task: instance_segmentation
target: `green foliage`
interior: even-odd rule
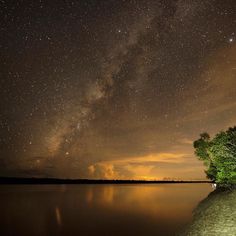
[[[209,146],[209,142],[210,138],[209,134],[205,133],[201,133],[203,134],[200,134],[200,139],[194,141],[193,145],[195,149],[195,153],[199,158],[199,159],[204,161],[205,165],[210,165],[210,159],[208,151]]]
[[[205,171],[208,178],[214,181],[222,186],[228,186],[236,184],[236,127],[227,129],[227,131],[221,131],[211,140],[209,134],[205,133],[201,134],[199,139],[194,142],[193,145],[195,149],[195,154],[200,158],[198,159],[203,160],[208,169]]]
[[[214,181],[216,181],[217,171],[216,165],[215,167],[211,162],[210,165],[209,165],[207,170],[205,172],[208,178]]]

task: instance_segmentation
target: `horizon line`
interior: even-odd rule
[[[113,184],[126,183],[212,183],[212,181],[208,180],[146,180],[142,179],[138,180],[130,179],[77,179],[61,178],[41,177],[0,177],[0,184],[52,184],[98,184],[115,183]]]

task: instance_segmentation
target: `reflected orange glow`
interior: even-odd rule
[[[98,188],[92,188],[88,189],[88,196],[93,196],[93,200],[89,201],[92,202],[96,205],[102,206],[106,208],[110,208],[114,211],[121,211],[128,212],[132,211],[134,215],[135,214],[149,215],[149,217],[157,218],[161,216],[161,218],[172,219],[178,220],[179,217],[186,218],[191,217],[191,211],[189,211],[189,208],[193,208],[198,201],[206,196],[211,189],[210,185],[203,188],[203,184],[163,184],[155,185],[149,184],[151,185],[125,185],[127,186],[111,185],[101,186]],[[184,201],[183,199],[188,199],[188,201]],[[122,190],[125,189],[125,192]]]
[[[1,228],[1,235],[59,235],[63,236],[72,235],[88,235],[121,235],[119,229],[123,230],[125,236],[136,235],[172,235],[182,226],[189,222],[192,217],[192,212],[199,202],[209,194],[212,190],[210,184],[109,184],[105,185],[68,185],[64,193],[59,185],[3,186],[0,190],[5,193],[0,195],[0,199],[2,203],[0,216]]]
[[[86,193],[86,199],[87,203],[91,203],[93,200],[94,195],[93,194],[93,189],[91,188],[89,188]]]
[[[103,202],[107,204],[111,204],[113,203],[114,195],[114,186],[108,186],[104,188],[103,191]]]
[[[61,216],[60,208],[58,207],[56,207],[55,210],[56,220],[58,225],[61,226],[62,223]]]

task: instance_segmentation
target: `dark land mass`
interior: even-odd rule
[[[169,180],[171,181],[163,180],[113,180],[107,180],[101,179],[97,180],[93,179],[67,179],[47,178],[28,178],[8,177],[0,177],[0,184],[159,184],[180,183],[211,183],[211,181],[189,181]]]
[[[201,201],[195,209],[193,213],[193,220],[189,226],[185,230],[178,235],[180,236],[195,236],[193,235],[202,236],[208,235],[221,236],[221,235],[228,236],[232,236],[236,235],[236,189],[223,191],[220,189],[214,191],[210,193],[208,197]]]

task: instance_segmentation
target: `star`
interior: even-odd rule
[[[47,5],[44,0],[34,1],[30,5],[23,1],[19,6],[12,5],[10,1],[0,0],[4,7],[3,25],[0,30],[5,39],[0,44],[4,75],[1,79],[0,152],[0,173],[11,174],[11,169],[15,169],[14,175],[27,172],[31,165],[35,165],[37,159],[41,160],[37,170],[33,175],[44,174],[60,178],[66,175],[77,178],[88,177],[87,169],[90,164],[96,166],[96,177],[103,178],[107,176],[114,178],[121,176],[125,178],[135,178],[142,175],[144,169],[149,169],[150,165],[149,161],[143,161],[142,168],[131,168],[128,158],[135,158],[140,155],[149,157],[149,153],[170,152],[189,153],[189,147],[181,144],[177,149],[178,140],[182,140],[182,136],[187,136],[194,140],[202,130],[206,131],[217,132],[233,121],[236,116],[236,82],[234,75],[236,64],[233,59],[236,52],[236,34],[235,29],[236,15],[231,13],[234,8],[233,1],[224,2],[219,0],[211,1],[180,1],[175,5],[169,1],[109,1],[105,3],[101,1],[53,1]],[[182,165],[186,179],[193,176]],[[168,174],[179,175],[174,166]],[[162,175],[154,167],[151,174]],[[196,176],[204,176],[204,171],[196,172]],[[192,162],[190,169],[195,168],[195,162]],[[117,159],[122,159],[122,164],[118,163]],[[116,169],[120,173],[116,177]],[[146,148],[154,143],[151,148]],[[192,160],[195,158],[192,152]]]

